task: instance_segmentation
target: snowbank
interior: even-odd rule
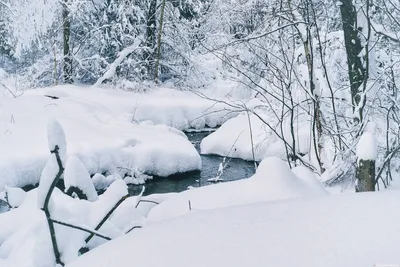
[[[276,203],[262,203],[202,212],[193,212],[189,215],[149,226],[112,241],[81,257],[66,267],[84,267],[88,266],[107,267],[117,267],[130,266],[134,260],[135,265],[146,267],[171,266],[178,267],[218,267],[222,266],[239,267],[245,266],[252,267],[264,266],[285,267],[291,266],[304,267],[361,267],[388,264],[396,264],[400,262],[400,255],[398,251],[398,238],[400,234],[400,228],[398,228],[400,195],[396,192],[388,192],[381,193],[368,193],[333,196],[323,198],[280,202]],[[385,225],[377,230],[378,225]]]
[[[268,156],[275,156],[286,159],[286,150],[283,142],[264,122],[269,123],[279,135],[282,135],[280,125],[275,125],[273,118],[273,114],[268,115],[266,111],[258,110],[257,115],[244,113],[225,122],[219,129],[202,140],[201,145],[201,154],[214,154],[222,156],[226,156],[248,160],[253,160],[260,161]],[[306,118],[300,118],[294,125],[296,136],[296,152],[306,154],[310,152],[310,128]],[[291,145],[293,139],[290,130],[290,123],[286,120],[282,124],[283,134],[286,141]]]
[[[38,188],[26,193],[25,199],[20,207],[0,215],[0,255],[0,266],[5,267],[21,266],[32,267],[41,267],[54,266],[54,255],[46,219],[43,211],[38,208],[37,203],[41,194]],[[51,215],[52,219],[93,230],[117,202],[128,193],[126,185],[121,179],[111,185],[103,195],[93,202],[71,198],[56,188],[52,194]],[[55,223],[56,238],[63,262],[69,262],[78,257],[78,250],[85,246],[93,248],[106,242],[103,238],[95,237],[86,245],[84,240],[90,234]],[[125,234],[126,229],[133,223],[139,223],[144,216],[135,210],[135,206],[126,205],[124,209],[117,209],[112,218],[105,222],[97,232],[110,238],[114,238]],[[136,203],[137,197],[126,198],[126,203]]]
[[[47,141],[47,123],[50,118],[56,118],[65,130],[69,155],[73,155],[79,158],[91,174],[107,172],[122,177],[127,173],[136,177],[143,173],[150,175],[167,176],[177,173],[201,169],[201,159],[196,150],[181,131],[162,125],[136,124],[132,122],[133,112],[138,102],[139,95],[133,93],[72,87],[59,87],[48,89],[41,89],[29,92],[19,98],[5,99],[1,109],[0,126],[0,132],[5,134],[0,135],[0,192],[6,185],[18,187],[38,183],[41,172],[45,165],[49,153]],[[158,96],[157,101],[146,95],[140,95],[145,99],[162,102],[170,100],[172,105],[173,97],[166,99],[162,98],[162,92],[154,92],[154,97]],[[150,110],[155,107],[147,104],[146,109]],[[176,114],[171,112],[171,119]],[[172,94],[170,90],[166,90],[168,94]],[[161,115],[166,113],[160,109]],[[148,111],[142,113],[150,115]]]
[[[158,88],[145,93],[136,93],[124,91],[102,89],[98,88],[85,88],[73,86],[58,86],[60,87],[37,89],[28,93],[38,95],[48,95],[62,98],[69,97],[79,98],[83,101],[108,109],[110,115],[134,122],[140,122],[149,121],[153,124],[163,124],[181,130],[186,130],[190,128],[201,129],[207,127],[215,127],[220,125],[230,118],[235,117],[238,113],[232,112],[234,108],[228,105],[201,97],[193,92],[162,88]],[[207,97],[219,99],[225,97],[212,92],[208,92]]]
[[[305,182],[304,179],[299,179],[290,169],[285,162],[276,157],[268,157],[262,161],[255,175],[250,178],[242,180],[206,186],[182,192],[168,199],[159,205],[153,208],[148,215],[147,222],[151,223],[186,214],[193,210],[205,210],[264,201],[273,201],[285,199],[319,196],[325,195],[321,193],[322,189],[315,186],[311,186],[309,181]],[[315,183],[319,183],[315,177]]]

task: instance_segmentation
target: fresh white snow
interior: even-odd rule
[[[254,113],[250,112],[244,112],[238,116],[231,119],[226,122],[213,133],[202,140],[201,145],[201,154],[213,154],[243,159],[260,161],[268,156],[275,156],[286,159],[286,151],[283,141],[272,131],[271,126],[280,136],[283,131],[283,136],[290,146],[292,143],[292,138],[289,121],[285,120],[281,124],[274,121],[273,115],[261,109],[257,109]],[[294,129],[296,136],[296,151],[305,154],[309,153],[311,148],[310,143],[310,124],[304,115],[294,123]],[[270,127],[267,126],[265,122],[269,123]]]
[[[357,144],[356,151],[356,153],[358,160],[374,160],[376,159],[378,146],[377,145],[377,139],[375,135],[375,124],[370,122],[367,125]]]
[[[386,192],[382,193],[345,194],[323,198],[292,200],[281,202],[260,203],[208,211],[194,211],[186,216],[151,225],[142,229],[137,229],[129,234],[112,241],[71,263],[66,267],[84,267],[88,266],[107,267],[120,267],[132,265],[147,267],[172,266],[177,267],[218,267],[222,266],[239,267],[246,266],[253,267],[264,266],[285,267],[289,266],[306,267],[362,267],[383,264],[396,264],[400,263],[399,244],[400,228],[399,223],[400,195],[396,192]]]
[[[312,177],[300,178],[295,175],[284,161],[276,157],[268,157],[261,162],[255,175],[247,179],[223,183],[197,188],[179,193],[174,197],[168,199],[152,209],[148,216],[148,223],[152,223],[158,221],[187,214],[192,210],[205,210],[264,201],[274,201],[294,198],[317,197],[324,195],[323,189],[314,185],[319,182],[315,176],[312,182]]]
[[[83,164],[78,158],[74,156],[70,156],[66,163],[64,174],[64,181],[66,193],[69,188],[76,188],[82,191],[85,195],[89,201],[97,201],[98,197],[94,184],[91,179],[90,175]]]
[[[234,114],[227,110],[223,104],[217,105],[212,101],[201,98],[190,92],[185,92],[169,89],[161,89],[145,94],[139,94],[131,92],[69,86],[60,86],[55,88],[39,89],[26,92],[23,96],[16,98],[5,98],[2,104],[0,120],[0,130],[5,133],[0,136],[0,150],[8,153],[0,153],[0,192],[6,185],[18,187],[38,183],[40,175],[46,164],[50,149],[61,140],[62,133],[60,127],[64,129],[69,154],[79,158],[90,174],[102,173],[107,171],[107,175],[120,176],[136,174],[126,182],[139,183],[150,177],[141,174],[164,176],[201,169],[201,160],[199,155],[182,131],[172,128],[185,129],[190,127],[201,128],[207,126],[217,126]],[[51,121],[49,129],[53,134],[47,145],[47,122]],[[60,143],[60,150],[64,149],[65,145]],[[45,96],[59,97],[54,99]]]

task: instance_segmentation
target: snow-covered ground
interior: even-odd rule
[[[292,200],[281,202],[267,202],[207,211],[193,211],[188,215],[154,224],[114,240],[68,264],[67,267],[108,266],[118,267],[127,266],[132,264],[145,267],[160,266],[189,267],[251,266],[263,266],[286,267],[290,266],[307,267],[349,267],[382,266],[396,266],[400,263],[399,244],[400,229],[399,225],[400,193],[387,191],[378,193],[346,194],[321,198]]]
[[[4,189],[4,185],[21,186],[38,183],[41,170],[43,169],[48,152],[46,142],[46,126],[48,119],[55,118],[60,122],[66,133],[68,146],[68,154],[77,156],[91,174],[106,172],[116,176],[128,173],[135,177],[144,172],[150,175],[164,176],[201,169],[201,159],[193,146],[179,129],[214,127],[221,124],[234,115],[226,105],[202,98],[193,93],[161,88],[144,94],[122,91],[66,86],[28,91],[22,97],[2,99],[0,118],[0,191]],[[143,182],[141,178],[128,181],[134,183]]]
[[[193,210],[206,210],[265,201],[273,201],[296,198],[328,196],[328,193],[314,175],[308,169],[301,167],[297,167],[293,172],[285,162],[276,157],[268,157],[262,161],[255,175],[247,179],[235,181],[197,188],[182,192],[168,199],[159,205],[153,208],[148,215],[147,222],[151,223],[187,214]]]

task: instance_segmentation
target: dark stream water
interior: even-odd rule
[[[208,185],[213,183],[208,181],[208,179],[215,177],[218,172],[219,164],[223,161],[223,157],[212,155],[201,155],[202,163],[202,170],[168,177],[157,177],[152,180],[147,181],[145,185],[146,189],[144,195],[148,195],[158,193],[162,193],[181,192],[186,190],[190,187],[199,187]],[[254,174],[254,163],[242,160],[241,159],[227,158],[225,163],[227,163],[222,176],[220,178],[225,182],[247,178]],[[200,153],[200,141],[212,132],[193,132],[191,133],[186,133],[189,139]],[[130,195],[138,195],[142,189],[142,185],[129,185],[129,191]],[[0,213],[7,211],[8,207],[5,202],[0,200]]]
[[[206,186],[213,183],[208,181],[208,179],[215,177],[218,171],[219,165],[223,160],[223,157],[212,155],[201,155],[202,163],[202,170],[183,174],[175,175],[167,178],[162,177],[147,181],[145,185],[146,189],[144,195],[148,195],[156,193],[160,193],[181,192],[188,189],[189,186],[196,187]],[[242,160],[241,159],[227,158],[225,162],[227,164],[224,170],[223,174],[220,178],[225,182],[247,178],[254,174],[254,163]],[[200,153],[200,141],[212,132],[192,132],[190,133],[186,133],[189,139]],[[129,193],[132,195],[136,195],[140,193],[142,186],[130,185],[129,188]]]

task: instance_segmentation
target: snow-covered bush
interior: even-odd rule
[[[77,157],[71,156],[67,159],[67,145],[64,132],[61,125],[54,119],[48,122],[48,145],[51,153],[41,176],[39,187],[26,193],[20,189],[6,187],[6,199],[11,207],[15,208],[10,211],[0,215],[0,224],[6,228],[0,229],[0,266],[23,266],[23,262],[29,261],[31,267],[55,266],[56,263],[63,265],[77,258],[81,253],[94,248],[113,238],[123,235],[133,228],[141,227],[142,215],[136,209],[144,191],[137,197],[128,197],[127,187],[124,181],[120,179],[113,182],[99,198],[96,192],[93,183],[87,171]],[[71,193],[78,198],[72,198],[57,188],[58,182],[62,182],[63,177],[67,193]],[[133,205],[126,205],[119,207],[125,200]]]

